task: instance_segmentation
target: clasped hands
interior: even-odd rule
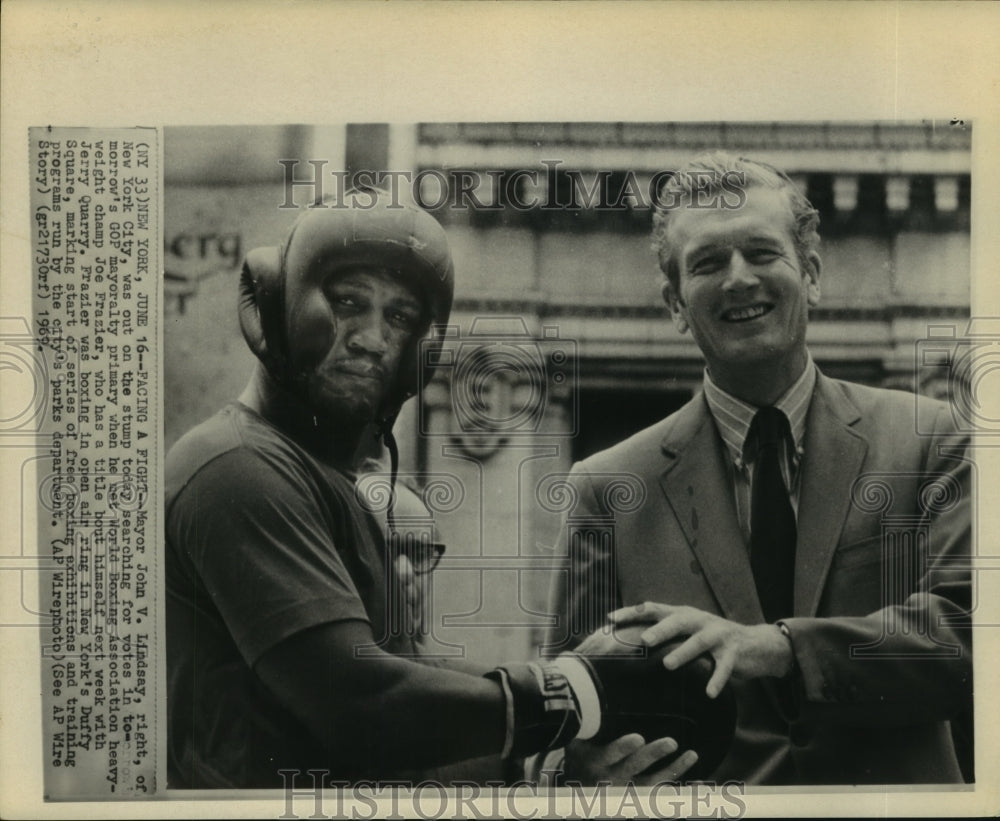
[[[610,629],[604,628],[590,635],[575,650],[586,655],[634,654],[636,630],[642,628],[637,639],[650,649],[671,641],[678,644],[662,659],[666,669],[674,670],[702,655],[710,655],[714,661],[714,669],[706,687],[709,698],[717,697],[731,678],[783,677],[792,670],[794,662],[790,642],[774,624],[743,625],[693,607],[647,602],[613,611],[609,616]],[[690,749],[677,756],[678,746],[675,740],[667,737],[647,740],[637,733],[630,733],[605,744],[588,741],[574,741],[567,747],[563,770],[565,779],[591,783],[600,781],[618,785],[629,783],[642,786],[668,781],[678,781],[697,763],[697,754]],[[398,556],[393,567],[400,582],[405,630],[419,642],[423,637],[425,620],[422,583],[405,556]],[[630,635],[624,639],[618,634],[626,628]]]
[[[710,698],[717,697],[731,678],[784,677],[794,668],[791,643],[776,625],[743,625],[693,607],[647,602],[615,611],[609,616],[611,630],[602,629],[587,637],[576,649],[579,653],[603,655],[635,652],[634,628],[646,626],[637,638],[650,649],[675,640],[678,644],[663,659],[664,667],[674,670],[702,655],[710,655],[714,661],[714,670],[705,689]],[[697,761],[696,753],[689,750],[660,766],[655,766],[677,750],[676,742],[669,738],[647,740],[637,734],[629,734],[602,746],[588,741],[574,741],[566,750],[564,778],[587,782],[608,781],[614,784],[650,785],[663,781],[679,780]],[[631,626],[629,639],[623,641],[617,631]]]
[[[646,602],[612,612],[609,617],[612,629],[598,631],[585,639],[577,649],[581,653],[604,653],[629,652],[629,647],[617,639],[614,631],[627,626],[649,624],[639,637],[643,644],[651,648],[677,639],[681,642],[662,660],[668,669],[674,670],[702,655],[710,655],[716,666],[705,690],[710,698],[716,698],[731,677],[750,679],[771,676],[781,678],[791,672],[793,665],[792,645],[775,624],[744,625],[693,607]]]

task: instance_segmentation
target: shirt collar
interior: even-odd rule
[[[745,441],[753,418],[758,408],[729,394],[714,383],[706,369],[703,382],[704,393],[711,413],[732,460],[738,465],[742,464]],[[775,402],[774,406],[784,412],[789,421],[796,453],[802,455],[806,418],[816,380],[816,371],[811,355],[807,352],[807,362],[803,372],[793,385]]]

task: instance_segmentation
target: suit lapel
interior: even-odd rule
[[[866,440],[851,427],[860,417],[857,409],[832,380],[819,374],[809,413],[805,437],[798,514],[794,613],[798,616],[811,616],[816,613],[828,570],[850,507],[851,486],[859,474],[868,448]]]
[[[661,486],[677,520],[686,537],[725,616],[741,623],[759,623],[763,618],[756,595],[748,554],[736,513],[732,481],[725,462],[724,450],[703,396],[699,395],[678,413],[677,421],[661,444],[669,464],[660,477]]]

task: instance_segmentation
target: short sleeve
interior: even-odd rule
[[[361,597],[334,542],[334,534],[345,527],[330,519],[337,514],[304,468],[291,461],[277,464],[243,447],[225,452],[202,467],[179,493],[167,515],[167,536],[219,612],[247,664],[252,666],[267,649],[302,629],[333,621],[368,619]]]

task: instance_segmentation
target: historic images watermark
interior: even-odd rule
[[[671,782],[662,782],[647,789],[630,784],[618,788],[604,781],[589,787],[570,781],[561,790],[548,790],[526,780],[514,783],[458,781],[447,785],[431,780],[415,783],[400,781],[382,782],[364,781],[360,782],[328,781],[329,771],[311,769],[304,773],[297,770],[281,770],[284,786],[284,812],[277,817],[284,819],[309,818],[365,820],[374,818],[467,819],[506,818],[520,819],[605,818],[652,818],[669,819],[692,818],[737,819],[746,816],[745,784],[733,781],[721,784],[696,782],[687,787]]]
[[[433,211],[445,208],[456,210],[498,211],[509,209],[516,211],[586,209],[613,211],[668,209],[680,205],[680,195],[662,189],[675,172],[664,170],[645,175],[630,170],[619,176],[608,170],[589,171],[562,169],[562,159],[541,160],[542,168],[488,169],[356,170],[328,169],[329,159],[281,159],[284,171],[284,197],[279,209],[296,209],[304,205],[316,208],[374,208],[380,192],[389,196],[389,207],[401,208],[404,200],[411,200],[423,209]],[[692,171],[691,175],[694,194],[689,205],[694,208],[735,210],[743,206],[746,196],[743,172],[727,172],[721,176],[709,171]],[[298,191],[311,193],[310,197],[302,202],[297,196]]]

